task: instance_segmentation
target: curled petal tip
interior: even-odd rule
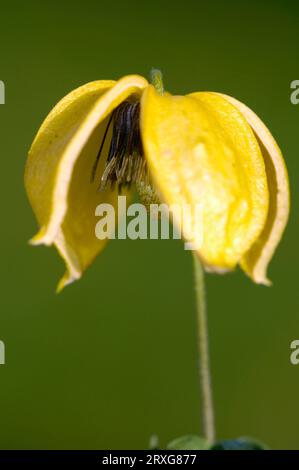
[[[53,240],[48,237],[46,231],[42,228],[40,231],[29,240],[29,244],[33,246],[43,245],[50,246],[53,242]]]
[[[56,294],[58,294],[67,286],[71,284],[77,280],[81,277],[80,275],[72,276],[67,272],[66,272],[59,282],[56,289]]]

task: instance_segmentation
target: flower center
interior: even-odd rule
[[[109,119],[99,151],[92,171],[92,182],[94,179],[98,163],[110,126],[112,126],[112,136],[108,155],[103,173],[101,177],[100,190],[104,190],[109,188],[113,189],[117,184],[119,192],[121,192],[122,187],[130,187],[132,183],[138,183],[149,184],[149,178],[146,160],[145,161],[140,132],[140,103],[137,101],[125,101],[113,111]]]

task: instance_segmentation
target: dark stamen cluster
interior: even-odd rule
[[[117,185],[120,191],[123,186],[130,187],[132,183],[142,182],[148,185],[148,174],[146,161],[143,156],[143,151],[140,133],[140,106],[139,102],[133,102],[125,101],[114,110],[109,119],[99,151],[92,171],[92,182],[94,179],[99,159],[111,124],[113,125],[112,138],[104,171],[101,178],[100,189],[105,189],[110,186],[112,189]]]

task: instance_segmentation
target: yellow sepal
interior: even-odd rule
[[[207,269],[218,272],[233,269],[240,261],[262,232],[267,217],[269,197],[267,180],[264,161],[260,148],[251,128],[241,112],[225,99],[213,93],[196,93],[186,96],[159,95],[151,85],[143,93],[141,108],[141,129],[146,158],[154,181],[163,201],[169,204],[190,205],[200,205],[203,212],[203,223],[198,252]]]
[[[269,192],[269,209],[266,223],[262,232],[251,248],[244,256],[241,261],[241,265],[243,269],[255,282],[263,284],[269,285],[270,281],[267,277],[267,268],[270,261],[281,238],[288,220],[290,207],[290,196],[288,175],[285,163],[280,149],[278,145],[268,129],[256,114],[245,105],[234,98],[226,95],[220,95],[236,107],[244,116],[253,130],[260,146],[264,159],[267,176]]]
[[[135,94],[139,95],[147,85],[147,80],[135,75],[122,78],[118,81],[99,81],[90,83],[75,90],[60,101],[44,121],[31,147],[25,169],[25,186],[40,227],[38,234],[32,240],[32,244],[54,244],[66,262],[67,272],[59,285],[59,289],[78,278],[101,250],[106,242],[97,239],[95,235],[95,210],[98,203],[105,202],[115,205],[117,193],[109,190],[102,192],[98,191],[99,177],[101,175],[109,147],[109,135],[105,142],[95,182],[91,183],[90,178],[93,165],[100,146],[110,113],[129,96]]]

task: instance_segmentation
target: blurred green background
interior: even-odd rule
[[[200,416],[191,256],[178,241],[113,241],[81,280],[57,296],[54,287],[65,268],[54,249],[28,247],[27,240],[36,232],[36,225],[23,188],[23,170],[28,148],[45,115],[60,98],[75,87],[96,79],[116,79],[131,72],[147,76],[152,65],[162,68],[166,87],[170,92],[182,94],[198,90],[215,90],[233,95],[253,108],[267,123],[283,149],[289,170],[292,190],[292,215],[287,231],[271,266],[272,288],[254,286],[240,271],[223,277],[207,275],[211,354],[218,438],[227,438],[248,435],[261,439],[273,448],[299,448],[298,423],[299,366],[289,365],[290,341],[299,338],[298,274],[299,270],[298,230],[298,129],[299,107],[290,103],[290,82],[299,78],[298,41],[299,9],[292,0],[204,2],[200,0],[170,1],[50,1],[1,4],[0,55],[0,79],[6,83],[6,104],[0,108],[1,199],[2,203],[0,337],[6,344],[6,366],[0,366],[0,449],[146,448],[152,434],[158,434],[162,446],[179,435],[200,432]]]

